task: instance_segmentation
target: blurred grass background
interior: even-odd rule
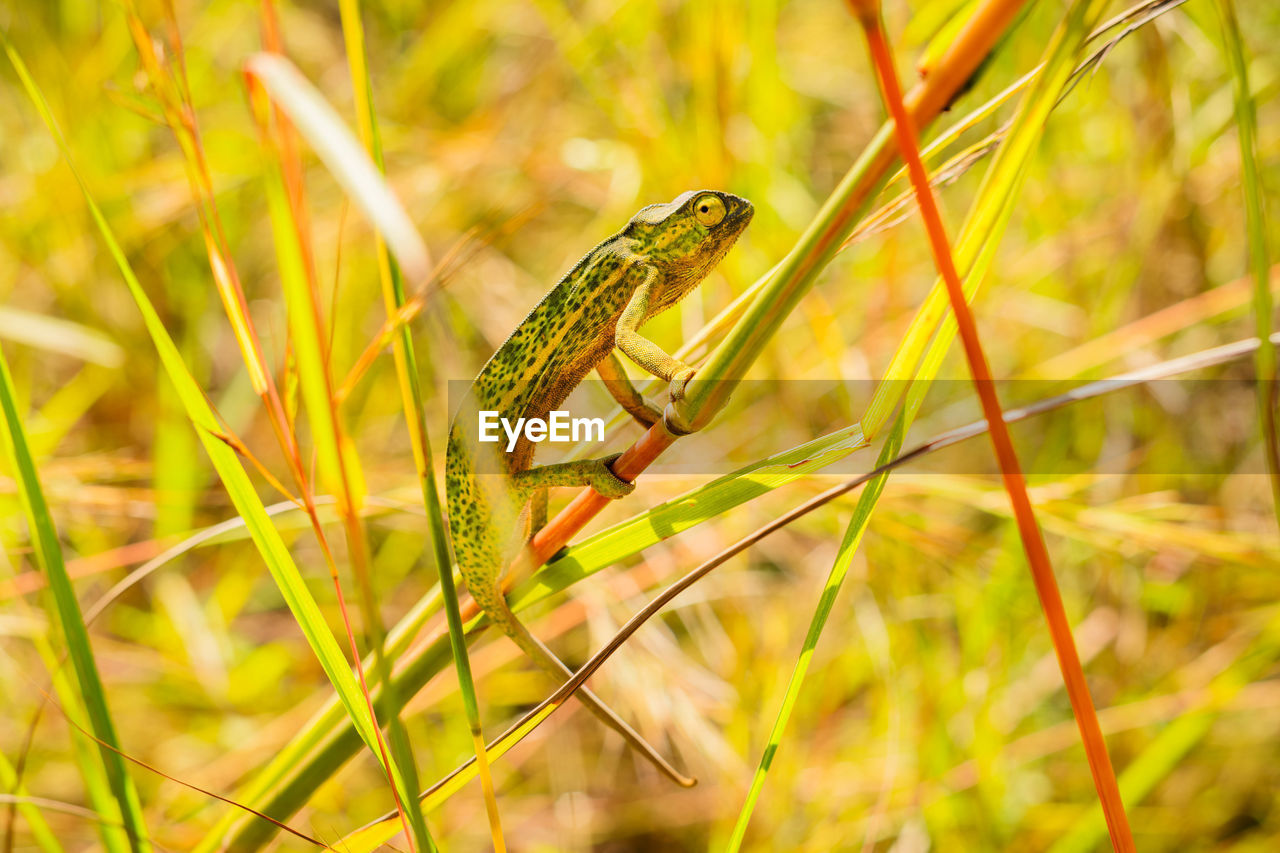
[[[758,212],[745,238],[694,296],[647,328],[671,351],[784,254],[883,118],[857,28],[840,2],[651,4],[406,1],[361,5],[389,178],[437,259],[478,228],[481,239],[416,325],[432,437],[443,448],[450,381],[470,377],[562,272],[642,206],[699,186],[726,189],[753,200]],[[824,642],[747,838],[752,850],[1040,850],[1071,841],[1093,801],[1089,776],[998,480],[973,473],[987,449],[973,442],[950,471],[892,478]],[[1141,850],[1271,850],[1280,834],[1280,689],[1273,678],[1280,556],[1251,400],[1137,392],[1119,402],[1052,415],[1014,433],[1037,448],[1034,494],[1118,769],[1165,749],[1151,795],[1130,810]],[[996,375],[1092,378],[1251,335],[1247,290],[1223,311],[1191,307],[1169,335],[1139,338],[1144,318],[1244,276],[1245,229],[1229,82],[1211,4],[1194,0],[1125,40],[1055,111],[977,315]],[[57,149],[6,65],[0,76],[0,338],[27,414],[27,428],[82,605],[183,535],[233,515]],[[595,678],[600,692],[702,780],[691,792],[670,788],[583,714],[557,718],[494,768],[513,850],[700,850],[724,840],[763,744],[849,510],[838,504],[735,559],[639,637]],[[108,610],[91,632],[122,744],[131,755],[209,789],[229,792],[287,741],[330,690],[251,545],[233,534],[174,560]],[[9,2],[0,20],[52,104],[80,168],[192,371],[226,422],[275,471],[283,466],[215,293],[179,150],[156,114],[122,11],[112,4]],[[192,96],[229,241],[271,364],[285,363],[287,327],[263,190],[264,160],[244,94],[242,62],[261,47],[255,3],[177,3]],[[860,241],[837,259],[754,368],[756,379],[877,378],[934,276],[920,225],[912,218]],[[85,802],[64,718],[46,708],[33,725],[48,667],[32,638],[49,634],[10,471],[0,483],[5,568],[0,579],[0,751],[13,762],[29,747],[22,778],[29,793],[72,804]],[[394,368],[382,357],[344,407],[373,494],[374,571],[388,625],[433,586]],[[817,476],[740,508],[581,584],[534,625],[572,661],[595,649],[656,587],[829,483]],[[383,323],[370,229],[321,165],[307,172],[319,276],[331,301],[334,374],[342,376]],[[353,107],[336,4],[278,5],[288,55],[353,125]],[[318,788],[298,823],[328,841],[391,807],[386,785],[366,753]],[[471,752],[451,672],[415,698],[406,720],[424,781],[436,779]],[[1262,184],[1278,186],[1277,9],[1240,4],[1260,127]],[[505,641],[486,642],[474,653],[487,732],[494,732],[550,689]],[[805,405],[754,407],[691,441],[784,447],[859,418],[857,403],[842,422]],[[151,830],[168,849],[190,849],[227,806],[133,768]],[[961,115],[1034,66],[1061,12],[1036,3],[953,112]],[[427,817],[444,850],[484,849],[488,835],[475,785]],[[885,10],[902,68],[962,4],[941,0]],[[296,514],[277,520],[338,632],[340,622],[315,541]],[[695,486],[699,477],[654,477],[596,526]],[[64,850],[94,849],[100,840],[91,819],[45,809]],[[1158,740],[1176,718],[1208,712],[1207,734],[1181,753]],[[956,222],[977,189],[980,166],[946,189],[942,201]],[[1082,474],[1078,460],[1134,454],[1128,473]],[[1139,324],[1099,358],[1075,348],[1130,322]],[[16,850],[34,849],[27,823],[9,816]],[[163,8],[141,4],[141,17],[163,38]],[[1208,711],[1212,682],[1244,685]],[[975,141],[1008,117],[1000,113],[964,138]],[[1211,376],[1248,377],[1243,362]],[[957,352],[945,375],[967,376]]]

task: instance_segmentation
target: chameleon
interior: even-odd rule
[[[546,418],[594,368],[620,406],[647,429],[662,419],[662,410],[644,399],[627,378],[616,350],[668,384],[671,401],[681,400],[694,370],[639,334],[639,326],[692,291],[724,257],[753,217],[752,203],[728,193],[705,190],[684,193],[668,203],[643,207],[622,229],[596,246],[570,269],[524,319],[484,365],[471,384],[450,429],[446,459],[446,485],[449,528],[459,571],[477,605],[524,653],[562,684],[573,673],[511,613],[500,584],[504,572],[546,518],[548,487],[591,487],[608,499],[624,497],[636,487],[614,475],[609,464],[621,454],[533,467],[534,444],[523,434],[508,454],[500,444],[478,444],[478,412],[494,411],[514,424],[518,418]],[[595,714],[676,783],[689,787],[695,781],[679,773],[631,728],[585,687],[575,695]]]

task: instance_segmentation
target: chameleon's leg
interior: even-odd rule
[[[514,473],[511,478],[511,485],[517,492],[528,495],[550,487],[571,486],[590,486],[606,498],[619,498],[634,492],[635,485],[617,477],[608,466],[620,453],[598,459],[580,460],[536,466],[527,470]]]
[[[627,375],[615,351],[611,350],[604,360],[597,365],[597,371],[611,395],[620,406],[646,429],[663,419],[663,412],[661,408],[645,400],[641,393],[635,387]]]
[[[630,274],[643,274],[645,278],[642,284],[637,288],[620,316],[615,329],[615,340],[617,348],[648,372],[670,383],[670,397],[673,402],[683,397],[686,384],[695,372],[693,368],[666,353],[655,344],[639,334],[638,328],[649,317],[657,275],[653,267],[639,266]]]
[[[573,676],[573,672],[536,638],[527,629],[510,610],[501,591],[500,585],[495,583],[471,591],[479,606],[524,653],[561,684]],[[576,692],[577,698],[604,723],[619,733],[629,744],[672,780],[684,787],[696,785],[696,780],[679,772],[629,725],[619,717],[592,692],[584,686]]]

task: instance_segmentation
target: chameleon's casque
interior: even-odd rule
[[[476,444],[478,411],[494,411],[513,423],[519,418],[546,418],[593,368],[598,368],[608,387],[625,409],[647,426],[661,415],[632,388],[612,355],[615,347],[650,373],[670,383],[673,397],[679,396],[693,371],[638,334],[638,328],[649,318],[670,307],[699,284],[731,248],[753,215],[752,203],[731,194],[707,190],[684,193],[671,202],[643,207],[624,228],[591,250],[541,300],[481,369],[456,415],[449,436],[446,471],[450,531],[459,568],[476,603],[532,658],[562,680],[569,671],[518,622],[508,609],[500,587],[501,574],[530,536],[531,498],[545,515],[545,489],[554,486],[591,486],[607,497],[622,497],[634,487],[614,476],[607,458],[532,467],[533,444],[522,436],[511,453],[504,453],[501,444]],[[585,703],[676,779],[690,785],[589,693],[578,693]],[[496,454],[496,459],[476,460],[479,452]]]

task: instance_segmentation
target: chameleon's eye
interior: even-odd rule
[[[697,219],[703,226],[712,227],[718,224],[725,218],[726,210],[724,202],[717,195],[707,194],[697,198],[694,208],[694,212]]]

